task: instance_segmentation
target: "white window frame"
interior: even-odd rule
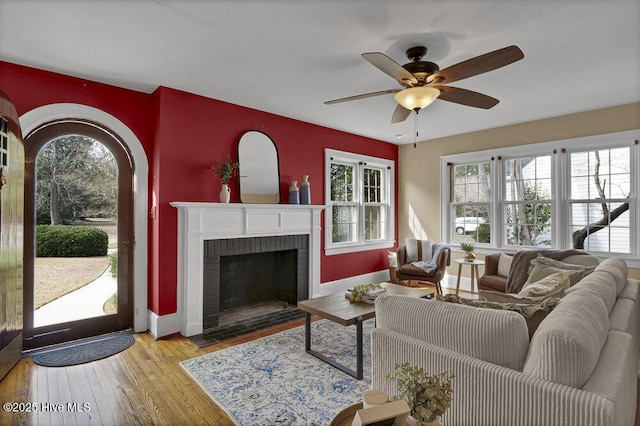
[[[552,194],[552,249],[570,248],[571,244],[570,220],[568,216],[570,201],[570,153],[625,147],[631,147],[631,157],[630,166],[631,182],[638,182],[640,177],[640,129],[562,140],[450,155],[441,157],[441,240],[455,249],[460,247],[454,240],[454,233],[451,222],[455,216],[451,208],[450,189],[450,165],[484,162],[491,158],[491,188],[492,198],[490,202],[491,244],[477,244],[479,253],[510,252],[528,247],[506,245],[503,228],[504,222],[504,160],[551,154],[552,178],[551,190]],[[630,253],[595,252],[589,251],[593,255],[601,257],[617,256],[624,259],[630,267],[640,268],[640,206],[638,200],[640,196],[640,185],[632,185],[629,198],[630,206]]]
[[[395,162],[391,160],[331,149],[325,149],[325,203],[326,207],[325,212],[325,255],[333,255],[394,247],[395,243]],[[357,210],[356,241],[333,243],[332,238],[332,215],[333,211],[331,197],[330,165],[332,161],[344,164],[353,165],[355,170],[354,183],[354,202]],[[383,187],[386,209],[386,227],[385,232],[386,238],[375,240],[365,240],[365,213],[363,195],[364,186],[363,171],[364,167],[381,169],[384,181]]]

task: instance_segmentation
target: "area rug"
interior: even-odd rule
[[[358,380],[306,353],[304,341],[304,325],[289,330],[182,362],[181,366],[230,417],[237,425],[328,425],[336,414],[348,406],[360,401],[364,392],[370,388],[370,333],[374,326],[374,319],[364,322],[364,380]],[[312,348],[353,369],[356,365],[356,331],[354,326],[345,327],[327,320],[312,322]]]
[[[114,355],[128,348],[136,341],[130,333],[121,333],[113,336],[104,337],[93,339],[79,343],[73,343],[54,349],[34,354],[32,358],[36,364],[51,367],[61,367],[81,364],[98,360]]]

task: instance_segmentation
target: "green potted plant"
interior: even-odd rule
[[[395,381],[399,392],[399,397],[406,400],[411,410],[410,424],[421,425],[443,425],[438,419],[450,407],[452,400],[452,380],[455,376],[445,373],[427,375],[422,367],[411,366],[407,363],[396,364],[395,370],[384,377],[386,381]]]
[[[220,179],[222,186],[220,194],[220,202],[224,203],[228,203],[230,199],[230,193],[231,191],[228,185],[229,180],[236,175],[239,167],[239,162],[233,162],[229,154],[225,161],[215,161],[212,169],[215,175]]]
[[[463,242],[459,244],[461,248],[465,253],[464,259],[469,262],[473,262],[474,261],[476,257],[474,253],[475,248],[473,243],[467,243]]]

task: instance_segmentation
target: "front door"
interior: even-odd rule
[[[108,130],[94,123],[75,120],[68,120],[44,124],[25,137],[26,167],[25,190],[25,255],[24,348],[30,349],[132,328],[133,323],[133,163],[128,151],[119,138]]]
[[[4,377],[22,356],[22,338],[23,254],[22,249],[23,215],[24,151],[18,116],[15,108],[4,92],[0,90],[0,380]]]

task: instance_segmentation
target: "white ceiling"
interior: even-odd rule
[[[437,63],[442,69],[466,59],[513,44],[520,46],[526,58],[506,67],[451,84],[498,98],[501,102],[491,110],[482,110],[438,100],[419,114],[419,140],[423,140],[640,101],[640,0],[470,0],[466,1],[404,0],[45,0],[0,0],[0,59],[150,93],[159,85],[170,87],[312,123],[399,144],[414,142],[414,117],[396,125],[389,122],[396,103],[392,94],[329,106],[322,104],[326,100],[399,87],[393,80],[360,57],[362,52],[381,51],[401,64],[408,62],[403,51],[421,43],[429,48],[426,59]]]

